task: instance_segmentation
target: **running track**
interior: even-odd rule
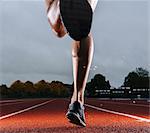
[[[149,106],[149,102],[145,101],[137,101],[133,102],[128,100],[111,100],[89,99],[86,100],[86,113],[85,111],[87,126],[85,128],[73,125],[65,118],[65,115],[69,102],[67,99],[29,99],[23,100],[10,100],[0,101],[0,107],[1,111],[0,118],[0,133],[150,133],[150,123]]]

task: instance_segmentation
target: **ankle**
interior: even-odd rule
[[[82,106],[84,103],[84,99],[80,97],[78,97],[78,100],[76,97],[72,97],[71,100],[71,104],[75,102],[76,101],[78,101]]]

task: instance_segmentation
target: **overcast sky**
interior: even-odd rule
[[[43,1],[6,1],[0,1],[0,84],[5,84],[10,85],[14,81],[18,79],[25,81],[29,80],[35,82],[43,79],[47,81],[58,80],[71,84],[73,82],[72,71],[71,48],[71,39],[68,35],[61,39],[57,38],[52,32],[48,23]],[[107,77],[105,78],[110,81],[111,85],[116,87],[122,85],[125,76],[137,67],[143,67],[148,69],[148,53],[149,49],[148,42],[148,2],[136,0],[132,1],[128,0],[121,1],[117,0],[116,1],[100,0],[95,11],[92,28],[92,32],[94,37],[95,47],[94,56],[90,72],[89,81],[95,74],[100,73]]]

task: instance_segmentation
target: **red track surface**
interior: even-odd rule
[[[28,99],[30,100],[12,101],[6,101],[0,102],[1,113],[1,117],[27,108],[44,102],[49,100],[50,102],[43,105],[15,115],[9,117],[4,119],[0,120],[0,132],[3,133],[150,133],[150,122],[147,122],[138,120],[124,116],[119,115],[105,112],[90,108],[91,107],[86,107],[86,113],[85,111],[87,125],[85,128],[73,125],[65,118],[65,115],[69,102],[67,99],[57,99],[50,101],[53,99],[33,99],[35,100]],[[141,118],[146,118],[148,121],[150,117],[149,114],[149,103],[146,101],[137,101],[134,104],[130,101],[123,101],[103,100],[93,99],[89,99],[85,101],[87,104],[96,106],[101,108],[132,115],[137,116]]]

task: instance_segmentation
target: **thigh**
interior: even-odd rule
[[[59,0],[53,0],[53,2],[51,2],[47,10],[47,16],[51,24],[54,25],[56,24],[60,15],[59,2]]]

